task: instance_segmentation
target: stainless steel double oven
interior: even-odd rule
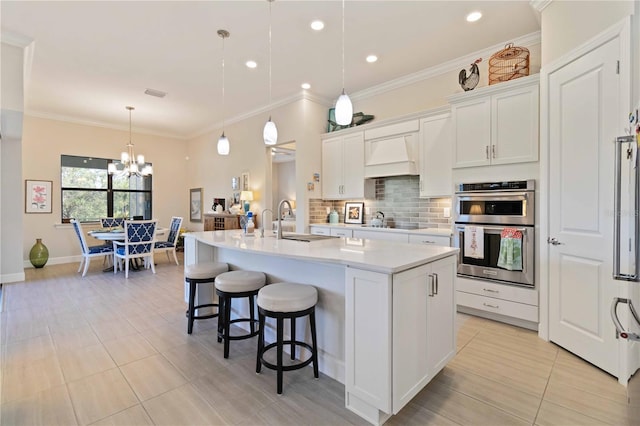
[[[455,214],[454,245],[460,249],[457,272],[459,276],[489,280],[502,283],[531,287],[535,285],[534,279],[535,223],[535,180],[518,181],[457,184],[454,202]],[[515,235],[522,235],[518,245],[521,249],[522,267],[508,269],[498,266],[503,232],[507,228],[512,228],[519,232]],[[469,243],[465,244],[465,235],[469,236],[469,227],[473,227],[474,235],[477,230],[482,237],[482,242],[473,246],[482,248],[480,253],[469,254]]]

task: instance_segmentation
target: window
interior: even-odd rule
[[[152,176],[128,176],[120,174],[108,175],[107,168],[109,163],[120,163],[115,160],[77,156],[61,155],[61,182],[62,220],[63,224],[73,218],[82,222],[97,221],[104,217],[121,217],[126,218],[142,216],[145,220],[152,218]]]

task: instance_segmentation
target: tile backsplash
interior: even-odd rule
[[[447,229],[451,228],[451,218],[444,218],[444,208],[451,208],[451,198],[419,198],[419,176],[398,176],[396,177],[379,178],[375,180],[375,199],[353,200],[347,201],[365,201],[365,213],[369,210],[369,214],[365,214],[364,223],[369,224],[378,210],[385,214],[385,225],[404,229],[427,228],[442,228]],[[328,223],[327,208],[336,209],[340,216],[340,223],[344,223],[344,210],[345,200],[331,200],[311,199],[309,203],[309,213],[310,223]]]

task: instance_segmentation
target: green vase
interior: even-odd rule
[[[42,239],[38,238],[33,246],[30,251],[29,256],[30,261],[32,265],[36,268],[40,268],[44,267],[48,260],[49,256],[48,248],[42,243]]]

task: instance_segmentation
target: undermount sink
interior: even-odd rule
[[[333,236],[326,235],[306,234],[283,234],[283,239],[291,240],[295,241],[308,242],[327,239],[336,238],[340,238]]]

